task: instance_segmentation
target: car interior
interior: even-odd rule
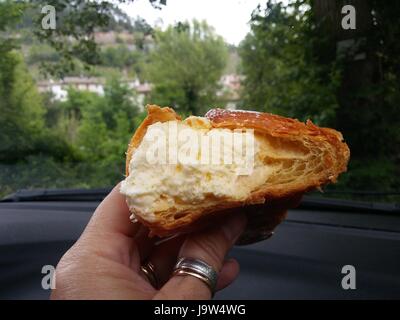
[[[267,240],[246,246],[235,246],[230,254],[240,261],[241,271],[238,279],[229,287],[216,294],[215,299],[390,299],[399,297],[400,279],[399,273],[400,267],[400,225],[398,217],[400,210],[399,206],[385,205],[375,203],[328,199],[312,196],[305,196],[299,207],[289,211],[288,217],[275,231],[274,235]],[[0,299],[47,299],[51,291],[42,289],[41,283],[43,276],[42,267],[46,265],[56,265],[60,258],[73,244],[81,234],[97,205],[110,190],[105,188],[95,190],[50,190],[20,191],[2,200],[0,204],[1,219],[0,232],[1,282]],[[342,286],[342,280],[346,273],[341,271],[347,264],[356,268],[356,288],[344,290]]]
[[[267,205],[274,194],[286,209],[287,186],[295,179],[297,188],[292,192],[302,200],[288,209],[287,215],[271,233],[234,246],[228,255],[239,262],[241,272],[233,283],[213,296],[213,300],[339,300],[400,299],[400,1],[356,0],[108,0],[96,1],[0,0],[0,300],[49,300],[52,290],[48,283],[49,273],[80,237],[97,207],[119,182],[128,181],[123,193],[132,219],[148,225],[155,216],[150,207],[168,205],[165,216],[172,210],[178,224],[193,213],[195,223],[200,211],[187,212],[191,204],[205,211],[228,199],[225,191],[247,190],[246,197],[234,198],[236,208],[245,212],[248,204]],[[177,165],[175,173],[135,160],[145,135],[149,123],[148,112],[155,109],[173,116],[173,121],[202,130],[203,126],[231,134],[235,128],[241,132],[249,127],[264,144],[263,173],[274,172],[276,192],[261,194],[250,185],[269,186],[256,172],[249,180],[241,180],[232,174],[212,190],[206,188],[221,175],[217,169],[214,176],[208,172],[201,178]],[[185,200],[181,194],[192,196],[201,185],[204,197]],[[178,179],[178,174],[187,174],[185,184]],[[312,176],[310,166],[321,176]],[[157,202],[148,200],[152,191]],[[148,206],[138,206],[143,198]],[[284,157],[277,155],[285,147]]]

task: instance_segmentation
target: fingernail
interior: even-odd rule
[[[244,229],[246,224],[246,216],[243,214],[237,214],[231,217],[230,217],[228,221],[223,225],[223,231],[228,239],[232,242],[235,242],[239,236],[240,236]]]

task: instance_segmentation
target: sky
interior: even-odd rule
[[[124,4],[119,7],[132,17],[140,16],[146,20],[150,25],[164,28],[168,25],[181,21],[196,19],[201,20],[206,20],[209,24],[215,28],[216,33],[220,35],[230,44],[238,45],[240,42],[250,30],[249,22],[252,12],[260,2],[266,2],[258,0],[167,0],[167,6],[162,6],[162,10],[154,9],[148,0],[134,0],[134,3]]]

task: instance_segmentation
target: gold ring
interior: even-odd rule
[[[147,261],[143,266],[142,264],[141,269],[146,276],[150,283],[154,288],[158,289],[158,281],[155,272],[155,268],[153,264],[149,261]]]

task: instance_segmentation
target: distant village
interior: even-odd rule
[[[54,100],[63,101],[67,100],[68,95],[68,91],[70,88],[81,91],[87,91],[95,93],[103,96],[106,79],[101,77],[65,77],[64,79],[56,80],[51,79],[47,80],[38,81],[37,84],[39,92],[44,93],[51,93]],[[219,82],[220,88],[216,94],[220,98],[221,106],[227,109],[236,109],[240,98],[240,90],[242,77],[236,74],[228,74],[222,76]],[[152,88],[152,84],[146,82],[142,83],[137,79],[126,79],[121,81],[129,88],[135,91],[138,105],[143,109]]]
[[[104,94],[104,88],[106,81],[106,77],[90,77],[83,75],[78,77],[66,77],[63,79],[55,79],[41,80],[37,81],[38,90],[43,93],[47,92],[52,94],[52,99],[59,101],[63,101],[67,100],[69,87],[81,91],[87,91],[102,95]],[[220,103],[220,107],[224,107],[228,109],[236,109],[240,98],[241,81],[243,77],[233,72],[232,73],[223,75],[219,81],[219,87],[217,94]],[[106,32],[95,32],[95,42],[101,47],[111,47],[122,44],[130,51],[138,50],[138,41],[132,33],[125,31],[116,32],[114,31]],[[152,84],[147,82],[141,82],[137,79],[126,77],[121,80],[129,88],[135,91],[136,103],[143,109],[152,88]],[[142,49],[148,52],[154,48],[154,41],[149,34],[140,39],[140,45]]]

